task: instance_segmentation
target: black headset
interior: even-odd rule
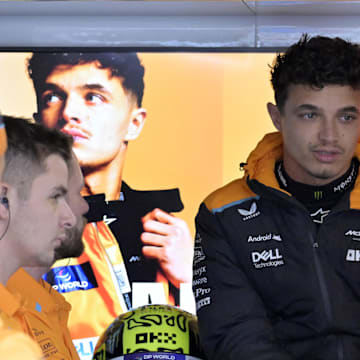
[[[5,196],[4,196],[0,198],[0,203],[2,204],[7,208],[9,208],[9,201],[7,197]]]

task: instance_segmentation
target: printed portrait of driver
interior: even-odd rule
[[[160,284],[167,298],[151,298],[150,294],[145,296],[148,302],[164,301],[179,306],[179,291],[181,283],[191,283],[192,273],[193,241],[187,223],[173,214],[183,209],[178,189],[146,191],[135,190],[123,181],[122,175],[129,141],[136,139],[143,128],[147,113],[142,104],[144,89],[144,68],[136,53],[34,53],[28,61],[28,71],[35,88],[38,112],[33,115],[35,120],[51,128],[56,128],[74,137],[73,150],[80,164],[84,177],[83,195],[89,195],[90,212],[83,236],[85,250],[79,258],[60,260],[45,277],[73,305],[68,325],[73,339],[91,339],[100,335],[116,316],[134,306],[133,284],[147,282]],[[87,346],[85,342],[78,346],[79,354]]]

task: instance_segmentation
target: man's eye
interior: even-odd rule
[[[313,112],[307,112],[309,113],[304,113],[300,114],[300,117],[307,120],[315,119],[317,116],[317,114]]]
[[[94,104],[100,104],[105,102],[107,100],[102,95],[95,93],[88,93],[85,98],[87,102]]]
[[[45,105],[50,105],[61,101],[61,97],[58,95],[54,93],[48,93],[50,94],[45,94],[42,96],[42,100]]]
[[[355,115],[351,114],[344,114],[339,118],[344,122],[350,122],[356,119],[357,117]]]
[[[57,200],[61,198],[62,196],[62,194],[58,193],[51,196],[51,198],[55,200]]]

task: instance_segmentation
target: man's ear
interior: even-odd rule
[[[35,112],[34,114],[33,112],[33,119],[36,121],[34,122],[40,123],[41,121],[41,119],[39,113]]]
[[[125,137],[125,141],[136,139],[139,135],[142,129],[145,122],[146,116],[146,110],[143,108],[137,108],[132,111],[130,123],[129,124],[127,133]]]
[[[275,127],[278,131],[281,131],[281,115],[280,111],[277,106],[269,102],[268,104],[267,102],[267,110],[269,114]]]

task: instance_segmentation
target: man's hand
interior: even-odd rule
[[[157,208],[145,215],[142,219],[144,231],[141,235],[141,240],[144,245],[142,250],[145,257],[150,258],[157,259],[162,270],[172,284],[179,288],[180,283],[187,283],[192,281],[193,241],[188,227],[185,221]]]

